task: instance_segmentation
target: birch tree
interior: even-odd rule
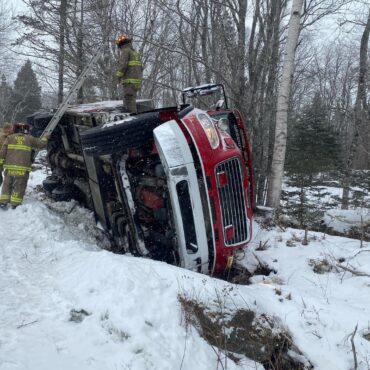
[[[287,140],[287,127],[288,109],[294,70],[295,51],[297,46],[300,29],[300,18],[303,4],[303,0],[293,0],[292,8],[289,25],[286,48],[285,51],[281,85],[279,86],[277,108],[276,121],[275,138],[272,163],[270,179],[270,184],[267,196],[267,205],[275,208],[279,207],[282,184]]]

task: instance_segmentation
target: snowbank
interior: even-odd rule
[[[74,218],[74,223],[59,211],[55,212],[39,201],[30,193],[20,207],[0,213],[0,333],[0,368],[5,369],[72,370],[95,369],[215,369],[218,359],[217,354],[198,334],[183,325],[178,293],[186,291],[188,295],[211,301],[216,291],[221,291],[227,283],[158,262],[115,254],[100,249],[88,232],[90,226],[82,226],[83,218]],[[240,368],[229,360],[228,369],[255,369],[255,363],[244,360]],[[29,191],[42,176],[37,173],[32,173]],[[94,221],[86,217],[87,224]],[[71,210],[67,203],[65,210]]]
[[[342,210],[338,209],[334,209],[326,212],[324,217],[324,221],[326,225],[334,230],[339,232],[344,233],[348,232],[351,228],[355,227],[359,228],[363,225],[370,224],[370,209]]]

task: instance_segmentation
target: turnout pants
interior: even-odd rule
[[[131,113],[137,113],[136,100],[138,89],[132,84],[123,84],[123,104],[126,109]]]
[[[6,170],[4,176],[4,182],[3,180],[2,190],[0,198],[0,204],[6,204],[10,202],[14,208],[22,203],[25,192],[27,185],[29,174],[28,172],[24,172],[23,174],[19,174],[19,171],[10,171]]]

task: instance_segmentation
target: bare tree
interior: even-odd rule
[[[12,96],[12,89],[9,85],[4,74],[3,73],[1,77],[0,90],[0,125],[2,126],[5,122],[10,120],[11,115],[12,111],[12,106],[11,102]]]
[[[12,20],[13,10],[9,3],[3,0],[0,0],[0,69],[2,73],[8,74],[12,70],[13,62],[12,64],[13,58],[9,51],[9,47],[11,34],[14,23]]]
[[[358,149],[358,145],[360,142],[360,133],[365,121],[368,122],[370,115],[367,99],[367,87],[368,55],[368,47],[370,31],[370,8],[366,24],[362,35],[360,49],[360,57],[358,77],[358,82],[356,99],[354,113],[354,133],[350,147],[348,157],[345,168],[343,179],[342,209],[348,209],[349,203],[349,192],[351,173],[353,166],[355,154]],[[364,125],[368,126],[368,123]]]
[[[267,205],[275,208],[279,207],[281,190],[284,171],[285,156],[287,139],[287,126],[288,108],[294,69],[295,50],[297,46],[300,29],[300,20],[303,4],[303,0],[293,0],[291,15],[287,39],[281,84],[279,88],[278,97],[276,123],[274,148],[270,179],[270,185],[267,197]]]
[[[65,54],[65,32],[67,25],[67,0],[61,0],[60,5],[60,15],[59,38],[59,51],[58,66],[59,70],[58,77],[58,104],[61,104],[63,100],[64,80],[64,76]]]

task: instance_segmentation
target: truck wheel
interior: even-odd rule
[[[153,138],[153,129],[162,123],[159,112],[152,112],[148,113],[144,113],[136,116],[130,116],[122,120],[105,124],[104,126],[92,128],[81,133],[81,141],[84,151],[88,154],[103,155],[121,152],[129,148],[133,148],[138,147],[146,143]]]
[[[77,189],[72,185],[59,185],[53,189],[51,193],[51,197],[56,201],[70,201],[70,200],[75,198],[78,193]]]
[[[52,176],[48,176],[43,182],[43,187],[46,192],[52,192],[57,186],[61,184],[61,181],[59,177],[55,175],[50,175]]]

